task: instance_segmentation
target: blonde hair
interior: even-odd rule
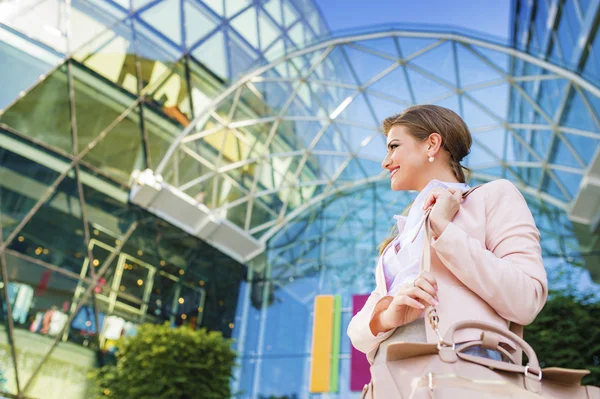
[[[461,117],[451,110],[440,106],[432,105],[418,105],[406,109],[402,113],[386,118],[383,122],[383,132],[387,136],[391,128],[398,125],[405,126],[410,134],[418,141],[422,141],[426,139],[434,132],[439,134],[442,139],[442,147],[449,155],[450,165],[456,178],[459,182],[466,183],[470,171],[460,163],[470,152],[472,138],[469,129]],[[394,237],[395,233],[381,243],[379,248],[380,256]]]

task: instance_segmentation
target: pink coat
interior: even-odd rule
[[[507,180],[495,180],[477,189],[464,200],[458,213],[442,234],[432,241],[431,271],[437,278],[439,303],[437,310],[442,336],[450,325],[463,320],[475,320],[489,322],[509,329],[509,322],[521,325],[530,324],[543,307],[547,298],[547,278],[542,259],[539,233],[525,199],[514,185]],[[391,335],[393,330],[374,337],[368,325],[377,306],[388,306],[386,301],[378,302],[388,294],[380,258],[376,268],[376,286],[362,310],[354,316],[348,327],[347,333],[354,347],[367,355],[372,363],[378,345]],[[464,330],[456,333],[455,342],[463,342],[480,339],[478,330]],[[427,342],[438,343],[437,336],[426,322]]]

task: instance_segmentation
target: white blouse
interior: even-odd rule
[[[397,221],[399,229],[402,233],[393,240],[383,253],[382,260],[388,295],[395,295],[399,289],[404,283],[411,282],[417,277],[419,273],[424,241],[424,229],[420,230],[414,242],[410,242],[419,228],[419,223],[424,216],[423,205],[430,191],[435,188],[439,187],[460,189],[464,192],[470,187],[465,183],[442,182],[434,179],[428,183],[426,187],[419,193],[411,207],[407,217],[399,215],[393,216]]]

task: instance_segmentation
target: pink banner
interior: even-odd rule
[[[366,357],[366,355],[352,347],[351,350],[350,384],[351,391],[362,391],[364,385],[369,383],[370,379],[370,367]],[[360,311],[366,302],[369,296],[368,294],[364,295],[353,295],[353,311],[352,309],[353,316]]]

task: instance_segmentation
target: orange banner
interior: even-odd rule
[[[311,357],[310,392],[315,393],[320,393],[329,392],[331,373],[331,363],[332,341],[333,324],[334,296],[330,295],[320,295],[315,297],[314,312],[313,335]]]

